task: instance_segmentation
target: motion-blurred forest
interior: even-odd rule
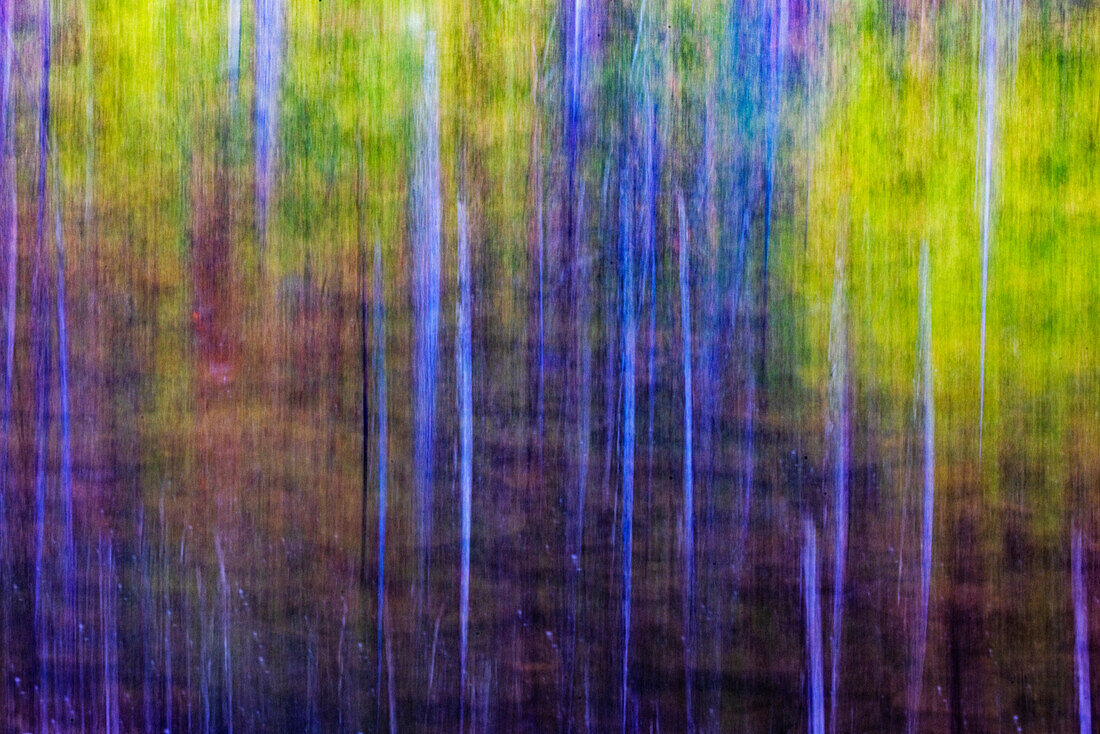
[[[0,0],[0,654],[2,731],[894,731],[1091,730],[1092,660],[1100,653],[1100,426],[1100,7],[1090,0],[710,0],[397,2],[381,0]]]

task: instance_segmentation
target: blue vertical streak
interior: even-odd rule
[[[62,520],[62,533],[60,555],[62,590],[62,615],[65,621],[62,632],[62,640],[65,647],[63,657],[66,661],[66,673],[71,672],[76,658],[76,645],[78,637],[76,616],[76,568],[72,487],[72,454],[71,450],[67,320],[65,310],[64,249],[60,211],[60,178],[55,143],[54,168],[54,220],[56,255],[56,302],[58,326],[59,391],[60,407],[61,451],[60,483]],[[66,677],[64,692],[71,707],[74,703],[73,680]]]
[[[934,513],[934,488],[935,454],[934,416],[931,345],[930,265],[927,240],[922,245],[919,273],[919,319],[922,385],[923,425],[923,501],[921,559],[921,584],[920,615],[914,653],[914,666],[911,673],[909,707],[909,732],[917,729],[926,648],[932,563],[932,548]]]
[[[764,308],[767,309],[769,260],[775,172],[778,142],[778,133],[782,88],[785,83],[785,64],[788,24],[788,11],[787,0],[771,0],[774,4],[768,25],[769,49],[769,73],[766,112],[767,117],[765,141],[766,153],[763,270],[763,282]]]
[[[1091,706],[1089,664],[1088,655],[1088,634],[1087,597],[1085,591],[1082,570],[1082,535],[1079,528],[1075,528],[1071,542],[1072,586],[1074,605],[1074,619],[1075,641],[1074,649],[1075,669],[1080,728],[1081,734],[1088,734],[1092,732],[1091,721],[1092,715]]]
[[[202,707],[202,734],[208,734],[212,729],[212,710],[209,691],[211,666],[209,651],[209,636],[206,629],[206,599],[202,579],[201,569],[196,567],[195,573],[196,579],[196,591],[199,601],[200,650],[199,654],[200,670],[199,695]]]
[[[171,634],[172,626],[172,613],[170,601],[169,578],[169,558],[167,550],[168,533],[165,514],[165,499],[164,486],[162,482],[159,507],[162,565],[162,590],[164,609],[163,632],[164,660],[164,691],[165,731],[169,732],[173,731],[172,720],[173,699]]]
[[[831,664],[830,731],[836,731],[843,622],[842,618],[848,534],[849,417],[848,394],[847,313],[844,279],[845,257],[842,242],[836,258],[830,332],[829,360],[830,372],[830,414],[828,427],[833,474],[832,480],[835,502],[833,603],[832,608],[832,629],[830,642]]]
[[[72,507],[71,486],[72,462],[70,432],[70,407],[68,377],[68,341],[67,322],[65,310],[66,293],[65,282],[64,247],[60,209],[60,196],[56,156],[55,160],[55,198],[56,204],[54,208],[57,280],[57,303],[59,366],[60,371],[59,384],[61,407],[62,452],[61,479],[66,540],[72,551]]]
[[[584,0],[573,0],[571,35],[567,42],[566,61],[569,67],[566,79],[566,126],[565,137],[568,174],[568,192],[570,205],[573,201],[577,182],[577,161],[579,153],[581,117],[581,100],[582,68],[584,60],[583,44],[585,35],[584,17],[586,12]]]
[[[414,301],[415,335],[414,341],[415,405],[414,477],[417,498],[418,586],[418,605],[422,605],[430,571],[430,554],[432,511],[434,434],[440,305],[441,215],[438,91],[439,82],[434,32],[429,32],[425,41],[422,82],[422,95],[417,115],[417,145],[414,178]]]
[[[385,597],[385,569],[388,462],[388,419],[385,348],[386,335],[381,243],[377,238],[375,244],[372,288],[373,292],[374,351],[373,356],[377,395],[378,427],[378,524],[377,528],[378,544],[378,559],[377,618],[376,622],[377,680],[376,690],[379,704],[375,719],[380,715]]]
[[[692,345],[690,290],[690,237],[683,195],[678,192],[677,201],[680,233],[679,272],[684,402],[683,510],[684,562],[685,567],[683,612],[685,667],[685,689],[688,732],[694,731],[694,716],[692,699],[693,639],[694,600],[695,592],[694,505],[693,414]]]
[[[656,209],[657,187],[657,134],[655,105],[649,101],[648,84],[644,99],[647,118],[647,128],[645,154],[646,159],[644,185],[645,206],[643,227],[649,302],[647,350],[647,406],[648,410],[647,437],[647,507],[652,505],[652,482],[655,414],[655,356],[657,300],[656,277]]]
[[[544,300],[545,262],[544,197],[541,168],[537,172],[537,231],[538,282],[537,289],[538,306],[537,321],[537,404],[536,409],[537,415],[536,436],[539,450],[538,454],[540,469],[542,465],[545,403],[545,333],[544,322],[545,304]]]
[[[984,73],[983,87],[984,109],[983,115],[981,168],[982,172],[981,197],[981,301],[980,358],[979,428],[978,457],[981,464],[984,429],[984,413],[988,268],[991,225],[992,172],[994,164],[995,119],[997,100],[997,0],[983,0],[983,48],[982,61]]]
[[[822,635],[820,602],[817,575],[817,548],[816,533],[811,519],[805,517],[803,524],[802,572],[806,619],[805,623],[807,654],[809,661],[809,720],[808,731],[812,734],[825,734],[824,709]]]
[[[584,48],[587,11],[584,0],[573,0],[570,18],[568,1],[562,3],[563,16],[570,20],[569,35],[566,40],[563,78],[565,105],[564,129],[563,133],[566,161],[565,241],[569,251],[564,255],[566,283],[569,287],[568,298],[577,298],[573,283],[574,275],[581,262],[582,235],[581,231],[584,184],[578,161],[581,157],[583,114],[583,92],[585,60]],[[542,351],[540,347],[540,412],[539,423],[540,461],[542,441]],[[540,259],[540,301],[543,273]],[[542,327],[541,317],[542,307],[540,302],[540,339]],[[540,188],[540,224],[541,228],[541,192]]]
[[[44,732],[48,730],[47,704],[49,695],[50,650],[46,617],[47,609],[44,586],[45,528],[49,407],[49,350],[48,305],[43,246],[45,232],[46,180],[49,120],[49,85],[51,50],[51,17],[49,0],[43,0],[40,23],[42,58],[38,130],[38,203],[36,224],[35,257],[32,291],[37,341],[35,372],[36,380],[36,425],[35,442],[36,460],[35,483],[35,568],[34,613],[39,672],[39,729]]]
[[[617,340],[615,329],[617,320],[611,316],[615,310],[616,278],[607,277],[603,279],[604,287],[603,325],[604,329],[604,347],[605,351],[603,383],[604,387],[603,418],[606,433],[604,451],[602,490],[605,496],[610,492],[612,461],[616,446],[617,414],[616,356]],[[603,215],[608,205],[611,174],[611,155],[605,161],[601,190],[599,239],[603,241]]]
[[[622,570],[623,578],[622,601],[623,636],[621,694],[621,721],[623,732],[627,730],[629,654],[631,611],[631,592],[635,441],[636,323],[633,262],[632,223],[633,205],[632,182],[628,166],[624,166],[620,181],[620,242],[622,346],[621,366],[623,391],[622,476]]]
[[[464,201],[460,198],[457,204],[458,242],[458,276],[460,296],[457,311],[457,377],[460,407],[461,479],[461,556],[460,603],[460,731],[464,731],[465,697],[467,670],[467,656],[472,508],[472,473],[473,451],[471,310],[471,293],[469,251],[466,210]]]
[[[45,536],[50,389],[49,362],[49,334],[42,328],[37,346],[36,375],[36,412],[35,447],[36,457],[35,480],[35,567],[34,614],[39,670],[39,702],[40,730],[46,731],[50,665],[49,628],[46,617],[49,611],[44,565],[46,540]],[[42,318],[40,324],[45,321],[47,310],[44,303],[39,303],[36,311]],[[39,300],[45,301],[44,293]]]
[[[283,30],[283,0],[255,0],[255,133],[256,199],[256,220],[260,248],[266,247],[269,203],[272,184],[272,174],[279,120],[279,88],[281,77]]]
[[[749,235],[750,235],[752,206],[750,202],[743,208],[741,233],[739,239],[736,261],[736,277],[734,285],[730,320],[734,323],[736,335],[739,319],[743,319],[741,335],[736,342],[742,348],[745,379],[746,407],[745,423],[741,440],[741,448],[743,465],[742,484],[742,503],[733,573],[735,585],[739,583],[745,560],[755,472],[755,457],[754,452],[757,378],[752,338],[749,327],[753,297],[753,292],[746,268]]]
[[[591,265],[582,239],[578,234],[577,254],[578,258],[579,285],[577,299],[578,329],[577,333],[581,380],[579,400],[578,439],[578,472],[577,476],[578,506],[578,522],[574,543],[577,555],[577,569],[579,573],[579,558],[583,545],[584,512],[589,469],[589,457],[591,414],[590,393],[592,350],[589,334],[589,324],[591,316]],[[585,187],[582,180],[578,195],[577,210],[578,223],[584,221]]]
[[[577,410],[575,446],[577,463],[575,468],[576,498],[566,535],[566,557],[567,570],[566,591],[568,600],[566,661],[563,711],[566,716],[566,730],[571,732],[573,724],[572,713],[578,631],[578,602],[584,540],[584,519],[590,458],[592,346],[589,339],[591,271],[590,261],[578,226],[576,233],[577,280],[575,284],[576,323],[575,346],[579,361],[579,381],[575,395]],[[577,222],[584,222],[585,188],[583,179],[579,185],[576,212]]]
[[[229,0],[227,27],[228,88],[231,114],[235,111],[238,92],[239,66],[241,31],[241,0]]]
[[[230,590],[225,569],[225,559],[219,536],[215,535],[215,548],[219,563],[219,577],[222,602],[223,665],[225,704],[224,719],[221,725],[231,734],[234,730],[233,671],[229,631],[231,624]]]
[[[713,210],[715,126],[711,104],[708,100],[702,132],[703,138],[697,167],[696,184],[698,235],[703,245],[701,249],[708,253],[699,269],[702,278],[697,353],[698,367],[696,377],[702,395],[715,395],[721,389],[717,373],[717,346],[720,320],[716,313],[719,270],[713,233],[708,223],[709,217]],[[715,469],[716,408],[711,402],[704,401],[699,407],[699,452],[703,462],[701,470],[704,494],[703,511],[706,525],[711,519],[714,503],[710,502]],[[708,577],[704,572],[703,594],[709,586]]]

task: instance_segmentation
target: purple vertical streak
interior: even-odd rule
[[[11,545],[9,536],[7,503],[10,479],[9,464],[12,441],[11,423],[17,293],[18,215],[16,167],[11,107],[11,73],[14,54],[13,19],[13,0],[0,0],[0,193],[0,236],[3,240],[2,251],[6,268],[4,304],[4,390],[0,410],[0,500],[0,582],[6,591],[0,605],[0,623],[3,629],[0,640],[5,652],[0,653],[0,663],[6,671],[9,663],[11,602],[6,590],[11,585]],[[4,714],[10,716],[8,689],[5,683],[3,696]]]
[[[8,488],[8,466],[10,446],[11,407],[14,364],[15,324],[17,273],[17,210],[16,171],[11,110],[11,74],[14,49],[12,0],[0,0],[0,179],[4,193],[0,206],[0,234],[5,240],[3,252],[6,264],[4,330],[4,393],[0,416],[2,423],[3,443],[0,447],[0,532],[5,534],[0,543],[6,545],[6,534],[2,529],[6,520],[4,499]],[[0,544],[0,554],[4,547]]]

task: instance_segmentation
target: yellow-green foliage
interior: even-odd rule
[[[918,253],[924,238],[931,249],[932,332],[937,410],[937,446],[943,463],[954,469],[977,462],[981,260],[979,180],[975,168],[979,95],[975,8],[946,6],[936,18],[911,18],[909,39],[887,33],[872,8],[862,11],[863,23],[840,17],[831,36],[833,71],[826,114],[806,156],[795,153],[790,164],[795,181],[810,176],[807,212],[796,195],[785,239],[776,247],[796,324],[803,328],[808,348],[797,356],[804,385],[824,386],[834,259],[838,241],[847,240],[851,359],[856,381],[872,395],[887,396],[874,406],[901,426],[911,410],[916,357]],[[1094,7],[1071,8],[1056,22],[1024,7],[1016,58],[1002,49],[998,95],[989,273],[984,476],[986,491],[1024,500],[1045,498],[1056,519],[1065,476],[1058,474],[1067,448],[1068,413],[1096,409],[1094,329],[1100,290],[1100,199],[1096,172],[1100,164],[1100,15]],[[999,487],[999,481],[1019,470],[1010,464],[1045,467],[1034,486]]]

